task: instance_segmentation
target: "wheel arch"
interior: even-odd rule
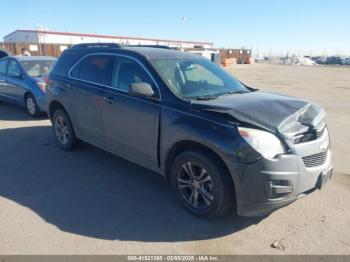
[[[25,103],[28,96],[29,95],[31,95],[35,98],[32,92],[28,90],[26,90],[23,96],[23,103]]]
[[[175,143],[168,152],[168,153],[165,159],[165,175],[167,179],[169,175],[172,163],[178,155],[186,151],[196,151],[203,152],[209,155],[214,158],[214,160],[220,164],[221,166],[231,178],[233,188],[235,188],[234,182],[233,179],[230,174],[229,170],[227,166],[219,154],[209,147],[198,142],[189,140],[184,140]]]
[[[184,152],[189,151],[201,152],[206,154],[213,158],[216,163],[220,164],[220,166],[225,172],[228,177],[231,184],[233,190],[234,200],[234,208],[236,211],[237,203],[236,186],[233,178],[226,164],[219,154],[209,147],[198,142],[189,140],[180,141],[175,143],[168,152],[168,153],[165,159],[165,176],[167,180],[170,178],[170,169],[173,162],[178,155]]]
[[[64,106],[63,105],[63,104],[56,100],[52,101],[51,101],[49,105],[48,114],[50,119],[52,119],[53,115],[55,111],[55,110],[60,109],[64,110],[68,117],[69,117],[68,113]]]
[[[77,131],[75,126],[73,122],[72,121],[71,117],[66,108],[61,102],[57,100],[54,100],[50,102],[48,109],[48,116],[51,121],[54,114],[54,112],[58,109],[62,109],[66,114],[70,121],[72,126],[75,133],[76,135],[77,133]]]

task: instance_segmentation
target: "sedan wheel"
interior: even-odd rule
[[[35,116],[38,114],[38,108],[35,100],[33,96],[32,95],[28,95],[26,98],[25,102],[27,111],[30,115]]]

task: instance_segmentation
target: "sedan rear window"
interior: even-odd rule
[[[47,76],[50,72],[52,70],[53,66],[55,63],[55,61],[47,60],[48,61],[42,60],[31,60],[29,61],[21,61],[21,64],[29,76],[34,77],[38,77]]]

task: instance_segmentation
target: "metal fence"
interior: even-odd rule
[[[0,43],[0,49],[4,50],[10,54],[13,55],[19,55],[22,53],[22,49],[26,49],[31,55],[36,56],[48,56],[59,57],[63,51],[67,48],[71,47],[71,45],[69,44],[39,44],[35,43],[31,44],[25,43]]]

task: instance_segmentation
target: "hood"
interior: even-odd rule
[[[312,127],[316,129],[322,124],[325,116],[325,111],[319,106],[304,100],[269,92],[256,91],[242,94],[234,94],[220,97],[216,99],[203,101],[193,101],[192,105],[195,109],[220,113],[227,114],[242,122],[254,125],[272,132],[279,134],[288,139],[292,137],[296,134],[304,133]]]

